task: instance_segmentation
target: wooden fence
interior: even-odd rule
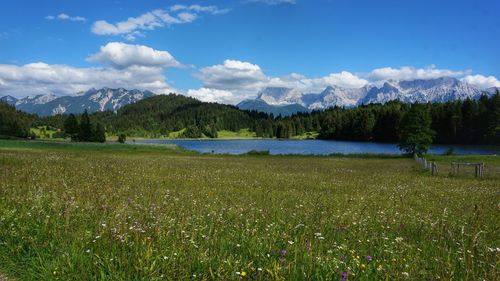
[[[425,169],[430,171],[431,173],[431,175],[437,175],[438,173],[438,168],[437,164],[433,161],[427,161],[425,158],[419,157],[415,154],[414,157],[415,161],[419,164]]]
[[[484,162],[480,163],[476,163],[458,162],[452,162],[451,167],[451,174],[454,175],[458,175],[460,170],[460,167],[463,166],[470,166],[474,167],[475,175],[475,177],[483,177],[484,175]]]
[[[483,177],[484,175],[484,166],[485,168],[484,162],[479,163],[457,162],[452,162],[451,165],[451,173],[449,173],[453,176],[457,176],[458,175],[460,171],[460,167],[466,166],[470,166],[474,167],[475,175],[475,177]],[[426,170],[430,171],[433,176],[438,174],[438,167],[435,161],[429,161],[422,157],[417,157],[419,156],[415,155],[414,156],[415,161],[419,164]]]

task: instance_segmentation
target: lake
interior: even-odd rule
[[[197,151],[203,153],[230,154],[243,154],[252,150],[261,151],[269,151],[272,155],[289,154],[316,155],[341,154],[400,154],[400,150],[396,144],[343,141],[317,140],[137,140],[136,143],[160,144],[174,144],[188,150]],[[449,148],[453,148],[453,153],[461,155],[474,154],[486,155],[499,154],[500,147],[490,146],[468,146],[446,145],[433,145],[429,152],[432,154],[441,154]]]

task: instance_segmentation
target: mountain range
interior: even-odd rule
[[[319,93],[303,93],[297,89],[282,87],[268,87],[259,92],[256,99],[245,100],[239,103],[237,107],[244,110],[253,110],[285,116],[289,116],[295,113],[326,109],[334,106],[345,107],[352,107],[364,104],[377,103],[383,103],[393,100],[399,100],[406,103],[421,102],[444,102],[452,100],[477,99],[483,94],[492,94],[500,88],[491,88],[484,90],[479,89],[471,85],[451,77],[443,77],[434,79],[423,79],[400,81],[388,81],[379,86],[369,85],[359,88],[345,88],[334,85],[329,86]],[[104,88],[100,89],[93,89],[68,96],[42,95],[24,97],[20,99],[10,96],[5,96],[0,99],[14,106],[19,110],[44,116],[60,114],[81,113],[86,109],[91,112],[111,110],[115,111],[124,106],[155,95],[154,93],[149,91]]]
[[[258,95],[256,99],[243,101],[237,105],[241,109],[262,111],[276,115],[280,114],[284,116],[290,115],[296,112],[307,112],[313,110],[320,110],[335,106],[344,107],[352,107],[364,104],[377,103],[384,103],[393,100],[399,100],[406,103],[421,102],[419,103],[432,102],[445,102],[453,100],[475,99],[479,98],[482,94],[493,94],[499,88],[490,88],[485,90],[481,90],[471,85],[454,78],[447,77],[432,79],[422,79],[403,81],[388,81],[380,86],[372,85],[367,85],[360,88],[345,88],[333,85],[328,87],[320,93],[303,93],[293,88],[277,87],[269,87],[262,90]],[[289,109],[292,107],[295,111]]]
[[[103,111],[108,110],[115,111],[124,106],[155,95],[153,92],[147,91],[134,90],[104,88],[100,89],[91,89],[85,92],[81,92],[74,95],[67,96],[43,95],[30,96],[19,99],[11,96],[5,96],[0,99],[14,106],[19,110],[31,113],[35,113],[41,116],[46,116],[60,114],[81,113],[86,109],[90,112]]]

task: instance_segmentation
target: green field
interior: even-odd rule
[[[480,157],[486,164],[486,178],[476,179],[469,175],[449,177],[444,167],[457,158],[434,157],[443,166],[441,175],[434,177],[421,170],[413,160],[408,158],[279,156],[248,156],[198,155],[175,147],[113,144],[89,144],[0,141],[0,273],[15,280],[338,280],[345,274],[348,280],[498,280],[500,262],[499,208],[500,196],[500,162],[497,157]],[[459,160],[479,160],[472,157]]]

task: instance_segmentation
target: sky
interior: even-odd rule
[[[9,95],[17,97],[40,94],[68,95],[94,88],[104,87],[149,90],[159,94],[174,92],[194,97],[204,101],[234,104],[244,99],[253,98],[265,87],[286,87],[295,88],[305,93],[316,93],[331,85],[354,88],[389,80],[429,79],[445,76],[451,76],[480,88],[500,87],[500,0],[406,0],[235,0],[205,1],[135,0],[5,0],[0,3],[0,96]]]

